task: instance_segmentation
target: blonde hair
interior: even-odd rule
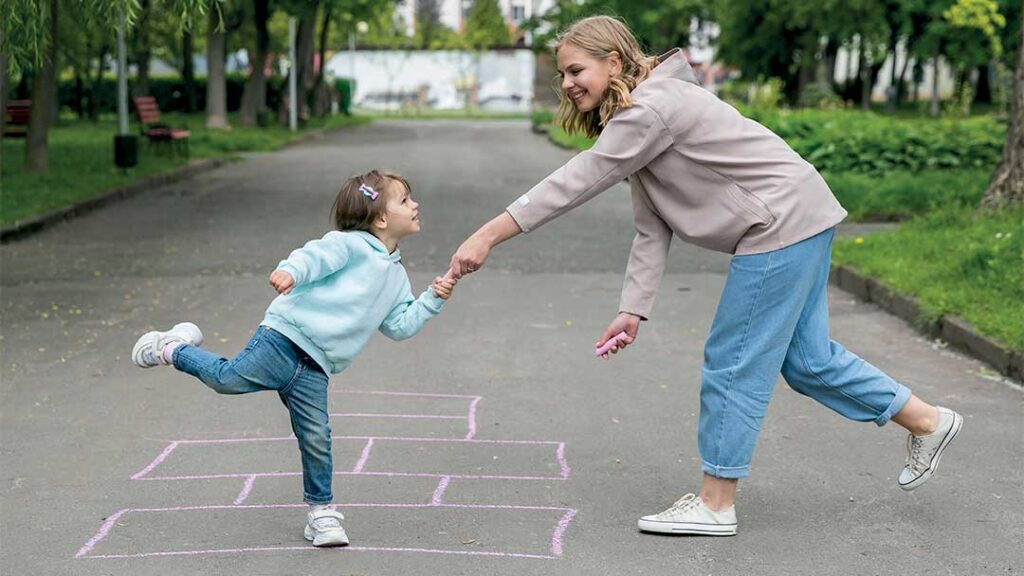
[[[364,174],[353,176],[343,183],[332,208],[334,226],[337,230],[344,231],[355,230],[370,231],[372,223],[386,212],[387,191],[391,182],[397,182],[404,186],[405,190],[411,193],[411,186],[405,178],[396,173],[376,169]],[[361,188],[364,184],[377,193],[376,199],[364,194]]]
[[[568,133],[582,132],[589,137],[597,136],[619,108],[632,106],[631,91],[647,77],[656,64],[658,58],[645,55],[633,34],[621,20],[607,16],[592,16],[575,22],[557,36],[555,46],[555,56],[561,47],[570,44],[582,50],[591,56],[600,60],[606,60],[613,51],[618,53],[622,63],[621,73],[610,78],[608,87],[602,96],[600,105],[589,112],[580,112],[563,90],[559,89],[560,104],[556,114],[556,122]]]

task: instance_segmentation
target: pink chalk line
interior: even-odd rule
[[[462,420],[466,418],[462,416],[436,415],[412,414],[397,414],[375,413],[330,413],[329,415],[333,417],[366,418],[385,418],[408,419],[439,419]]]
[[[472,401],[469,408],[469,413],[467,418],[468,424],[468,431],[465,440],[473,439],[476,433],[477,428],[476,423],[476,411],[477,405],[482,398],[483,397],[476,396]]]
[[[567,527],[578,510],[563,507],[518,505],[428,504],[380,504],[348,503],[335,505],[336,508],[408,508],[415,509],[439,507],[461,509],[536,510],[548,510],[565,512],[553,533],[551,544],[552,556],[530,554],[476,551],[462,551],[416,548],[369,547],[349,547],[348,550],[365,551],[391,551],[492,556],[549,559],[560,558],[563,549],[562,538]],[[75,558],[128,558],[246,552],[255,551],[306,550],[315,549],[311,547],[261,547],[123,554],[85,556],[101,541],[107,536],[119,518],[129,512],[151,513],[156,512],[173,512],[207,510],[276,509],[285,508],[305,508],[307,504],[271,504],[269,505],[213,505],[154,508],[129,508],[120,510],[106,519],[97,532],[76,554]]]
[[[362,452],[361,456],[359,460],[356,464],[352,472],[355,474],[361,473],[369,457],[374,442],[374,438],[369,438]]]
[[[257,476],[252,474],[248,476],[242,489],[234,501],[234,504],[237,505],[242,504],[248,497],[252,490],[255,481]]]
[[[141,478],[147,474],[166,459],[176,448],[180,442],[174,441],[167,445],[161,454],[142,470],[131,477],[132,480],[136,480]]]
[[[419,548],[373,547],[349,546],[342,548],[325,549],[308,546],[283,546],[279,547],[259,547],[182,551],[158,552],[130,554],[115,554],[86,556],[85,559],[115,559],[178,556],[191,556],[253,552],[301,551],[306,552],[330,553],[330,551],[361,552],[402,552],[494,557],[555,560],[560,558],[553,556],[518,553],[452,550]]]
[[[559,557],[562,555],[563,547],[563,536],[569,524],[576,514],[578,510],[572,509],[571,510],[567,510],[553,532],[551,542],[551,551],[553,555]]]
[[[400,396],[424,397],[445,398],[478,399],[482,397],[475,395],[458,395],[452,394],[430,393],[397,392],[381,391],[368,391],[346,390],[338,390],[335,392],[346,394],[358,394],[377,395]]]
[[[334,476],[363,476],[440,478],[446,476],[457,479],[482,480],[526,480],[563,481],[568,479],[562,476],[495,475],[461,474],[434,472],[370,472],[366,471],[356,472],[334,470]],[[302,472],[277,472],[257,473],[246,472],[242,473],[226,473],[199,475],[161,476],[148,477],[136,479],[142,481],[180,481],[254,477],[258,478],[269,477],[284,477],[301,476]]]
[[[369,451],[374,441],[449,442],[458,443],[520,445],[557,445],[556,458],[560,466],[562,479],[567,479],[571,471],[565,457],[565,442],[551,441],[509,440],[487,440],[467,438],[388,437],[362,436],[332,436],[332,440],[367,440],[367,443],[353,473],[360,473],[369,456]],[[208,478],[250,476],[250,474],[218,475],[207,475],[149,478],[144,477],[165,460],[181,444],[217,444],[240,443],[258,441],[294,441],[294,436],[289,437],[277,437],[197,440],[177,440],[170,443],[161,454],[143,469],[132,476],[132,480],[169,479],[204,479]],[[274,475],[292,475],[292,473],[260,473],[255,476]],[[525,479],[526,477],[513,476],[515,477],[492,477],[504,479]],[[426,474],[430,476],[440,476],[437,474]]]
[[[443,503],[442,499],[450,481],[450,476],[442,476],[438,485],[432,496],[431,505],[434,506],[439,506]]]

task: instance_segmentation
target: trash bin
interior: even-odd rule
[[[134,135],[115,135],[114,140],[115,165],[121,168],[129,168],[137,165],[138,155],[138,137]]]

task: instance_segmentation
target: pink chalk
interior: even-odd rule
[[[595,349],[595,356],[600,357],[609,352],[614,347],[621,346],[620,340],[624,340],[628,336],[624,330],[608,340],[603,344]]]

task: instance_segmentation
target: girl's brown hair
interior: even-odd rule
[[[397,173],[381,170],[373,170],[364,174],[351,177],[345,181],[337,195],[332,209],[334,226],[337,230],[344,231],[354,230],[371,231],[371,225],[379,217],[385,214],[386,209],[387,193],[393,182],[397,182],[404,186],[406,191],[411,192],[411,187],[406,179]],[[363,193],[361,189],[365,185],[377,193],[376,200]]]
[[[657,58],[645,55],[633,34],[622,21],[608,16],[592,16],[575,22],[557,36],[555,47],[556,58],[559,49],[567,44],[571,44],[597,59],[606,60],[613,51],[618,53],[622,63],[622,72],[612,78],[599,106],[588,112],[580,112],[564,92],[559,90],[560,102],[556,117],[558,123],[568,134],[582,132],[589,137],[596,137],[619,108],[632,106],[631,91],[647,77],[656,64]]]

